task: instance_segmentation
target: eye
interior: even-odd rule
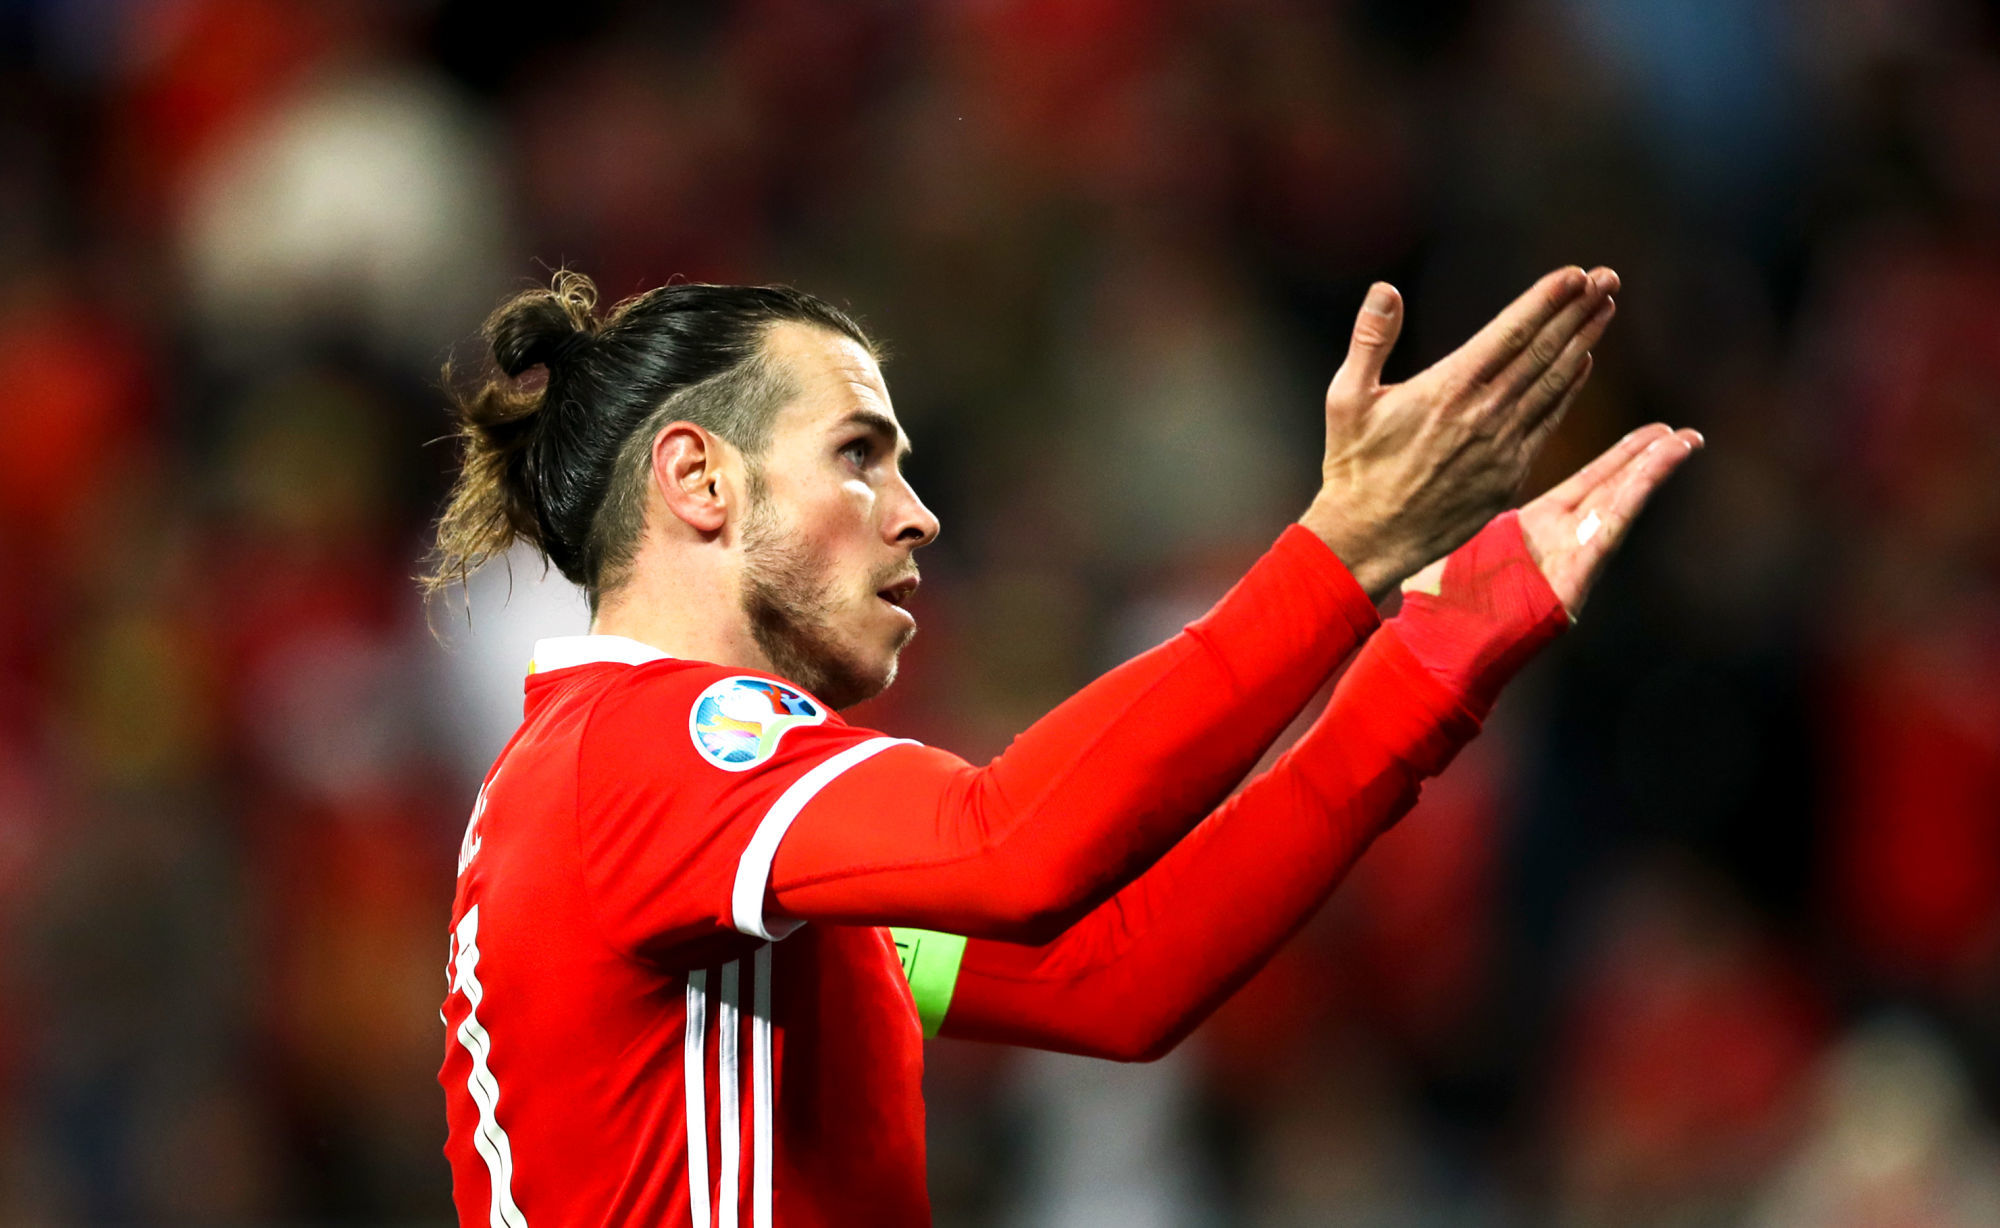
[[[871,441],[864,437],[851,441],[840,448],[839,455],[849,460],[857,469],[866,467],[873,454],[873,447]]]

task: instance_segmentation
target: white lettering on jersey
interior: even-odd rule
[[[462,876],[480,850],[483,841],[479,831],[479,824],[486,808],[488,793],[499,774],[498,770],[480,789],[463,837],[457,860],[457,875]]]
[[[513,1200],[511,1178],[514,1165],[509,1137],[497,1120],[499,1088],[490,1067],[491,1040],[476,1014],[485,993],[476,973],[481,954],[477,945],[479,908],[472,906],[456,928],[457,952],[453,967],[452,991],[464,994],[468,1005],[466,1016],[455,1033],[473,1061],[466,1085],[479,1111],[479,1125],[473,1141],[489,1170],[491,1194],[489,1228],[527,1228],[525,1217]]]

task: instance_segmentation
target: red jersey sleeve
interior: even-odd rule
[[[1172,1047],[1252,974],[1310,917],[1372,840],[1411,807],[1424,779],[1443,770],[1512,675],[1566,626],[1569,620],[1530,557],[1515,517],[1510,512],[1450,556],[1440,591],[1412,601],[1368,641],[1310,732],[1271,769],[1223,805],[1154,867],[1054,941],[1038,947],[974,940],[963,945],[954,983],[931,992],[945,1035],[1007,1042],[1129,1060],[1156,1057]]]
[[[920,926],[1021,942],[1057,933],[1147,868],[1232,790],[1336,667],[1377,624],[1373,607],[1331,551],[1304,529],[1293,527],[1215,608],[1171,640],[1097,680],[1027,730],[994,762],[977,768],[946,752],[848,726],[812,697],[773,677],[669,661],[640,666],[597,703],[583,741],[579,809],[585,870],[609,939],[625,950],[728,932],[778,939],[800,921]]]
[[[1232,790],[1377,621],[1373,606],[1333,553],[1308,531],[1294,525],[1214,608],[1173,638],[1095,681],[1026,730],[996,760],[977,768],[929,748],[895,747],[828,781],[796,818],[777,851],[771,880],[772,898],[782,915],[850,924],[905,925],[1009,941],[1039,941],[1058,933],[1155,862]]]
[[[966,945],[941,1034],[1127,1060],[1151,1060],[1170,1049],[1244,982],[1310,917],[1369,844],[1415,802],[1421,780],[1441,769],[1479,726],[1458,697],[1438,686],[1399,642],[1392,624],[1371,638],[1306,737],[1207,819],[1152,869],[1052,942],[1037,947],[973,939]]]
[[[579,746],[577,813],[579,857],[605,939],[627,954],[675,946],[732,932],[765,939],[783,937],[796,923],[765,924],[762,904],[773,851],[796,808],[830,778],[892,747],[914,745],[846,724],[814,697],[773,676],[699,663],[660,661],[633,669],[592,706]]]

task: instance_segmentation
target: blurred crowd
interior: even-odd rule
[[[8,0],[0,5],[0,1157],[0,1224],[442,1222],[450,1217],[437,1069],[452,857],[482,771],[513,725],[532,639],[584,629],[577,594],[523,556],[427,612],[412,581],[452,466],[437,372],[503,295],[574,266],[616,297],[672,279],[793,283],[851,308],[884,340],[917,488],[942,516],[902,684],[854,719],[982,757],[1079,684],[1201,610],[1303,505],[1316,478],[1320,400],[1367,282],[1395,280],[1412,311],[1392,376],[1434,361],[1547,267],[1609,262],[1624,275],[1619,321],[1539,480],[1546,484],[1645,420],[1699,426],[1712,445],[1658,501],[1577,626],[1508,695],[1486,730],[1278,960],[1172,1058],[1132,1068],[940,1042],[928,1051],[934,1201],[947,1225],[1974,1225],[2000,1221],[2000,13],[1969,0],[747,0],[729,5],[443,0]]]

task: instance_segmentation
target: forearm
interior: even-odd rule
[[[1152,869],[1058,938],[1038,948],[973,939],[966,947],[942,1034],[1129,1060],[1149,1059],[1167,1051],[1240,986],[1310,918],[1372,841],[1411,808],[1423,779],[1441,769],[1479,726],[1455,696],[1426,677],[1398,640],[1392,624],[1370,640],[1314,727],[1277,764],[1218,809]]]
[[[1376,622],[1372,606],[1334,556],[1304,529],[1293,528],[1210,613],[1165,644],[1104,676],[1027,730],[994,762],[976,769],[921,747],[881,754],[880,771],[849,771],[824,788],[782,841],[771,875],[771,901],[783,917],[831,922],[914,925],[1018,941],[1052,937],[1155,862],[1231,791]]]
[[[1179,1041],[1258,968],[1312,915],[1370,843],[1414,804],[1421,780],[1440,771],[1476,730],[1503,684],[1569,623],[1560,603],[1536,570],[1512,514],[1499,518],[1447,562],[1436,593],[1411,593],[1402,612],[1371,639],[1306,737],[1273,768],[1212,815],[1156,867],[1072,929],[1039,949],[975,942],[966,948],[946,1026],[947,1033],[1128,1059],[1155,1056]]]

